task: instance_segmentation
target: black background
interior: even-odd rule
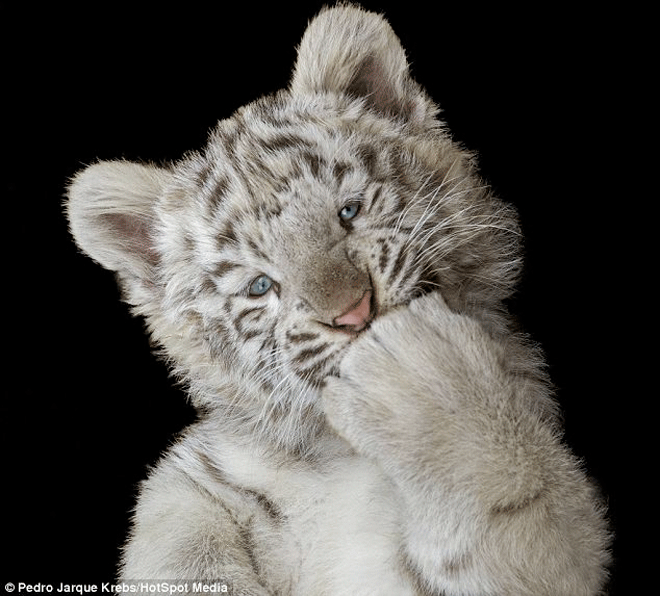
[[[108,5],[101,8],[4,10],[4,126],[2,190],[4,240],[5,347],[2,409],[5,516],[3,582],[98,582],[112,580],[139,481],[179,430],[195,416],[150,350],[141,321],[131,318],[118,296],[113,276],[77,252],[68,234],[60,203],[68,177],[94,160],[120,158],[167,162],[203,145],[208,129],[241,105],[286,85],[302,32],[322,3],[242,3],[209,9],[207,5]],[[617,536],[612,594],[627,586],[632,526],[623,499],[637,472],[623,453],[630,445],[628,412],[638,397],[648,401],[653,395],[632,385],[621,357],[632,355],[624,338],[637,314],[630,300],[631,288],[641,282],[626,279],[631,258],[617,241],[627,224],[621,203],[630,200],[621,190],[632,176],[620,140],[628,134],[627,112],[621,106],[621,87],[627,84],[621,36],[628,26],[615,15],[584,8],[532,5],[509,9],[467,4],[453,9],[413,0],[406,2],[363,2],[365,7],[385,13],[407,50],[414,76],[438,102],[455,138],[479,153],[482,170],[502,198],[518,206],[526,239],[526,269],[521,289],[512,306],[526,328],[544,347],[566,421],[566,439],[602,487]]]

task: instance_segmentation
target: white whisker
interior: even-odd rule
[[[424,181],[413,197],[411,198],[406,206],[402,211],[396,221],[394,227],[393,234],[396,235],[400,232],[400,228],[405,218],[412,209],[415,206],[426,197],[419,198],[419,196],[422,191],[426,186],[430,179],[432,178],[433,174],[430,174]]]

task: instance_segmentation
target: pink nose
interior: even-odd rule
[[[341,326],[346,327],[350,327],[352,331],[360,331],[365,328],[370,320],[371,314],[371,299],[372,293],[369,289],[364,294],[357,305],[352,305],[347,312],[334,319],[333,324],[337,327]]]

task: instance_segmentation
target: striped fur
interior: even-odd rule
[[[497,199],[477,174],[474,157],[452,141],[426,93],[411,79],[403,50],[385,19],[348,4],[323,11],[310,25],[302,40],[290,88],[245,106],[214,129],[205,148],[166,168],[118,161],[93,164],[72,180],[67,208],[73,234],[80,247],[103,266],[117,272],[127,303],[148,322],[150,334],[204,416],[166,455],[143,487],[123,560],[122,578],[230,578],[237,594],[325,595],[596,594],[605,577],[607,531],[596,498],[574,459],[562,444],[538,351],[510,331],[502,301],[512,293],[520,268],[520,234],[514,210]],[[511,426],[544,452],[523,446],[513,456],[506,445],[521,442]],[[558,533],[550,519],[575,519],[575,528]],[[518,537],[524,526],[539,535],[535,543]],[[494,412],[506,412],[508,425],[490,424]],[[443,426],[451,418],[467,437]],[[510,545],[499,550],[491,544],[495,536]]]

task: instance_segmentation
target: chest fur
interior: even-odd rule
[[[376,465],[358,456],[343,456],[319,466],[293,465],[273,465],[239,450],[225,452],[225,470],[233,485],[253,495],[267,514],[250,515],[250,546],[255,563],[270,586],[286,594],[312,596],[361,595],[395,593],[404,596],[417,594],[400,561],[402,534],[400,522],[403,506],[393,486]]]

